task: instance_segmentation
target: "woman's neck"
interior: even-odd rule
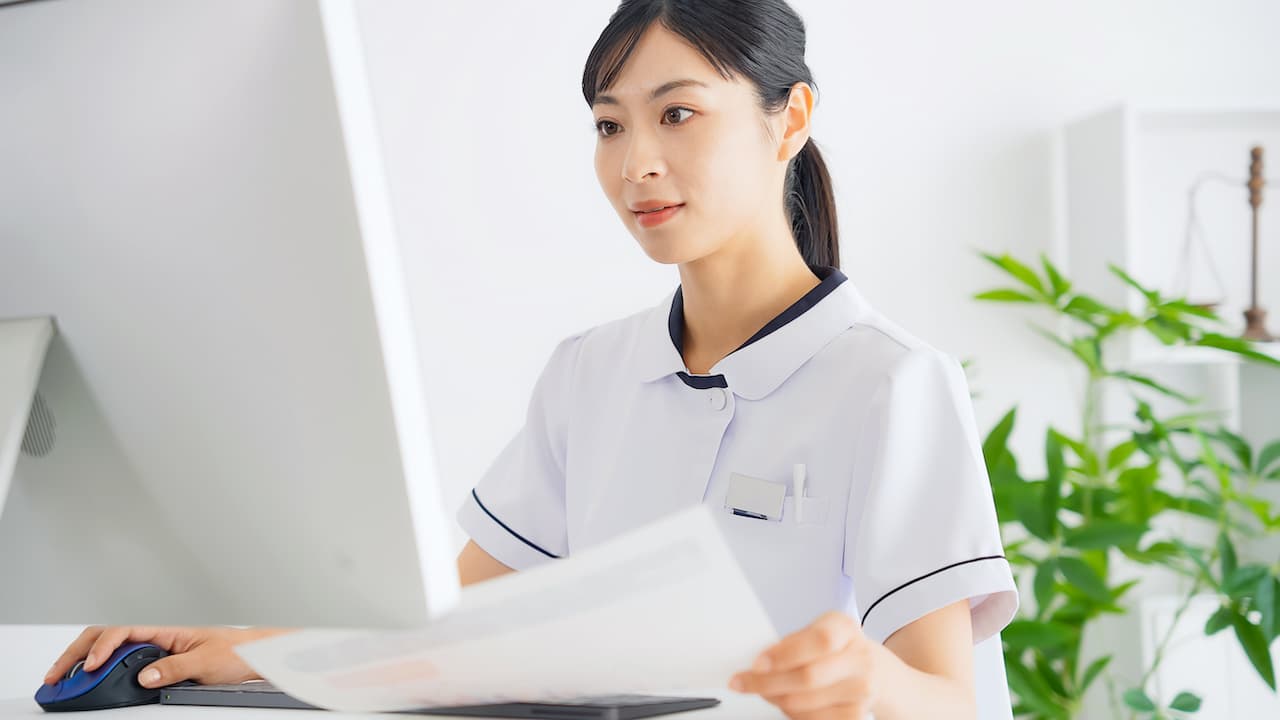
[[[793,244],[770,241],[743,247],[747,243],[734,243],[712,255],[680,266],[684,316],[684,332],[681,344],[686,367],[692,374],[707,374],[711,367],[740,346],[766,324],[820,283]]]

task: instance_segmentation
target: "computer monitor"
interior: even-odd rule
[[[359,34],[350,0],[290,1],[70,0],[0,4],[0,354],[1,450],[22,446],[0,470],[0,623],[205,624],[386,628],[416,626],[452,608],[459,595],[450,515],[440,505],[420,363],[369,98]]]

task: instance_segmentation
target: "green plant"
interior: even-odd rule
[[[1072,357],[1084,372],[1083,416],[1076,435],[1050,426],[1044,437],[1045,477],[1025,478],[1008,446],[1018,408],[1011,409],[988,434],[983,447],[1008,557],[1021,581],[1031,585],[1034,598],[1024,598],[1019,618],[1002,632],[1006,664],[1018,717],[1071,718],[1079,713],[1086,690],[1099,679],[1105,679],[1114,717],[1149,718],[1185,717],[1199,710],[1201,699],[1187,691],[1171,699],[1149,697],[1145,687],[1161,662],[1173,631],[1160,642],[1151,663],[1139,678],[1117,678],[1108,665],[1112,656],[1081,657],[1084,627],[1106,614],[1126,614],[1125,597],[1140,580],[1116,583],[1114,569],[1119,554],[1144,567],[1142,578],[1163,570],[1185,577],[1186,593],[1174,616],[1174,627],[1196,595],[1214,592],[1221,603],[1203,631],[1210,635],[1230,628],[1261,678],[1275,691],[1276,679],[1268,646],[1280,635],[1280,564],[1242,563],[1235,550],[1241,539],[1280,531],[1280,513],[1255,492],[1260,482],[1280,481],[1280,439],[1257,450],[1205,413],[1188,412],[1196,401],[1174,388],[1111,362],[1111,342],[1128,333],[1148,333],[1165,345],[1200,346],[1280,367],[1280,363],[1247,341],[1224,335],[1215,312],[1146,288],[1115,266],[1110,267],[1117,279],[1140,292],[1147,307],[1135,315],[1073,290],[1072,283],[1042,256],[1043,274],[1010,256],[982,255],[1016,282],[1016,286],[981,292],[976,299],[1039,307],[1068,330],[1055,332],[1037,326],[1037,331]],[[1216,540],[1202,543],[1163,534],[1154,521],[1168,513],[1199,519]],[[1132,404],[1132,421],[1104,426],[1100,406],[1104,391],[1124,390]],[[1181,412],[1169,417],[1153,409],[1155,395],[1172,398]]]

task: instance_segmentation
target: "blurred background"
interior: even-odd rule
[[[1086,2],[1030,4],[1012,1],[867,3],[795,0],[809,31],[807,57],[819,87],[813,136],[827,159],[836,188],[845,272],[880,310],[935,346],[973,362],[970,374],[979,426],[985,430],[1022,399],[1014,448],[1037,448],[1044,424],[1071,426],[1080,413],[1074,369],[1014,311],[973,301],[974,293],[1007,282],[977,252],[1010,253],[1031,263],[1044,252],[1069,272],[1064,128],[1121,106],[1193,111],[1264,110],[1256,136],[1280,139],[1280,5],[1272,2]],[[399,232],[404,245],[427,369],[430,397],[440,440],[438,457],[449,491],[458,502],[522,421],[529,390],[555,341],[573,332],[648,307],[679,282],[674,269],[648,260],[610,207],[593,174],[594,128],[579,86],[586,55],[615,6],[611,0],[469,4],[380,0],[359,5]],[[1213,217],[1220,272],[1238,302],[1222,314],[1238,325],[1247,286],[1248,208],[1242,191],[1205,193],[1203,213]],[[1280,310],[1280,200],[1262,205],[1262,305]],[[1187,185],[1167,193],[1168,206],[1151,208],[1172,258],[1182,249]],[[1229,137],[1220,156],[1194,159],[1245,177],[1249,142]],[[1097,183],[1116,182],[1117,164],[1099,164]],[[1166,262],[1139,277],[1168,286]],[[1093,272],[1106,261],[1099,256],[1077,261]]]
[[[1147,286],[1197,301],[1215,301],[1231,337],[1240,335],[1249,298],[1251,211],[1244,186],[1252,146],[1265,145],[1280,162],[1280,4],[1263,0],[1027,3],[1011,0],[868,2],[793,0],[809,31],[807,58],[819,88],[813,133],[835,180],[845,272],[878,308],[927,341],[967,361],[979,427],[986,433],[1015,405],[1019,416],[1007,446],[1028,478],[1045,472],[1047,426],[1079,435],[1087,389],[1080,363],[1029,329],[1028,321],[1061,329],[1053,313],[974,301],[982,290],[1018,285],[978,253],[1009,254],[1038,269],[1042,254],[1096,298],[1136,312],[1143,299],[1105,270],[1113,261]],[[360,7],[395,206],[422,334],[423,360],[429,381],[448,505],[455,505],[522,421],[528,391],[555,341],[571,332],[650,306],[677,283],[675,270],[650,262],[622,226],[596,182],[592,162],[595,135],[579,84],[585,56],[616,4],[608,0],[558,0],[552,3],[367,2]],[[1161,568],[1134,566],[1129,573],[1148,581],[1124,596],[1125,616],[1091,615],[1082,650],[1068,671],[1059,652],[1035,657],[1007,644],[1012,688],[1029,697],[1019,708],[1036,717],[1146,717],[1199,707],[1197,717],[1275,717],[1280,705],[1231,631],[1205,637],[1202,629],[1219,600],[1199,597],[1170,632],[1187,581]],[[1142,356],[1142,343],[1118,349],[1146,375],[1180,387],[1258,447],[1280,436],[1280,371],[1212,356]],[[1268,197],[1259,208],[1259,305],[1280,310],[1280,201]],[[1072,577],[1059,576],[1056,606],[1074,627],[1020,625],[1020,643],[1049,645],[1085,624],[1070,614]],[[1116,677],[1098,681],[1087,693],[1079,686],[1086,663],[1108,655]],[[1214,530],[1172,520],[1165,531],[1214,545]],[[1132,418],[1123,398],[1111,398],[1099,423]],[[1273,564],[1280,553],[1274,531],[1252,553]],[[1190,193],[1196,182],[1196,235],[1187,254]],[[1036,614],[1031,573],[1024,569],[1024,610]],[[1153,707],[1124,692],[1145,678]],[[1121,558],[1107,580],[1113,588],[1126,577]],[[1007,544],[1021,538],[1014,522],[1004,527]],[[1151,672],[1159,647],[1169,636],[1160,666]],[[1275,639],[1274,619],[1262,648]]]

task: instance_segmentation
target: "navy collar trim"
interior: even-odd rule
[[[835,268],[812,267],[812,271],[821,279],[819,285],[768,323],[737,349],[717,362],[706,375],[690,375],[680,351],[684,327],[683,302],[677,302],[679,290],[675,290],[645,314],[640,334],[641,344],[632,360],[639,381],[646,383],[674,375],[682,383],[695,389],[728,388],[738,397],[753,400],[763,399],[842,332],[873,316],[874,311],[844,274]]]
[[[676,374],[682,382],[686,385],[695,389],[703,390],[714,388],[727,388],[728,384],[726,379],[723,374],[709,375],[691,375],[683,371],[678,371]]]
[[[838,268],[823,266],[811,266],[810,270],[822,281],[802,297],[770,321],[741,345],[732,352],[737,352],[778,330],[802,315],[835,290],[847,278]],[[682,287],[678,287],[673,298],[668,318],[668,331],[673,345],[678,355],[683,358],[683,342],[684,327]],[[690,376],[696,378],[721,376]],[[682,377],[687,385],[689,381]]]

